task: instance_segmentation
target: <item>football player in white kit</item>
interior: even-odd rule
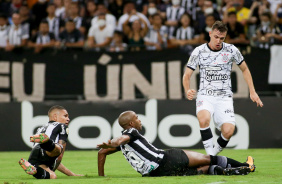
[[[183,84],[188,100],[192,100],[196,92],[194,89],[190,89],[190,78],[194,70],[199,66],[200,74],[200,84],[196,101],[196,111],[203,143],[207,154],[212,155],[216,155],[225,148],[234,132],[235,128],[235,120],[233,106],[233,101],[231,87],[231,77],[230,77],[233,61],[237,64],[241,70],[245,80],[249,88],[251,100],[257,104],[257,106],[263,107],[263,104],[256,92],[253,83],[252,76],[242,55],[238,49],[234,45],[223,42],[227,33],[227,27],[222,21],[216,21],[212,27],[212,29],[209,33],[210,37],[210,42],[201,45],[195,48],[188,61],[186,70],[183,76]],[[214,117],[215,127],[221,131],[221,134],[217,140],[215,145],[213,145],[213,136],[209,126],[210,124],[211,117]]]

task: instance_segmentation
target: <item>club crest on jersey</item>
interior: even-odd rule
[[[226,63],[227,62],[229,61],[228,55],[230,54],[224,54],[226,53],[220,55],[222,55],[222,61]]]

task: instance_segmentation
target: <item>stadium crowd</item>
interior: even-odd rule
[[[58,49],[73,48],[81,48],[96,51],[106,50],[112,52],[145,50],[159,50],[178,47],[186,51],[192,51],[195,46],[209,42],[209,32],[213,23],[217,20],[221,20],[228,25],[228,33],[226,39],[226,43],[231,43],[237,46],[244,46],[249,45],[256,47],[268,49],[272,44],[280,44],[282,41],[282,4],[280,0],[189,0],[138,0],[134,1],[122,0],[10,0],[0,2],[0,49],[7,51],[12,51],[18,48],[34,48],[35,54],[46,48],[54,48]]]

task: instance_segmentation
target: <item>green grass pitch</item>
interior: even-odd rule
[[[180,177],[168,177],[150,178],[146,177],[142,178],[128,163],[120,152],[108,156],[106,162],[105,171],[106,177],[99,177],[97,173],[97,151],[66,151],[62,163],[69,169],[78,174],[83,174],[86,176],[80,177],[69,177],[64,175],[58,171],[56,171],[58,179],[56,180],[37,180],[26,174],[18,164],[18,160],[23,157],[28,160],[29,152],[0,152],[0,183],[7,184],[13,184],[48,183],[56,183],[69,184],[76,183],[80,184],[89,183],[93,184],[95,183],[134,184],[144,183],[160,184],[173,183],[178,184],[182,183],[205,184],[236,183],[256,184],[267,183],[267,184],[274,183],[282,183],[282,149],[260,149],[238,150],[234,150],[226,149],[220,154],[240,161],[244,161],[248,155],[252,155],[255,159],[255,164],[257,167],[255,172],[245,176],[210,176],[204,175]],[[204,150],[196,150],[196,151],[204,153]]]

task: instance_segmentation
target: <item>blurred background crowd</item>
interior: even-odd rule
[[[135,1],[123,0],[23,0],[0,0],[0,48],[6,51],[12,51],[19,48],[34,48],[34,53],[39,53],[45,48],[54,48],[58,49],[75,48],[97,51],[107,51],[111,52],[149,50],[160,50],[178,47],[186,51],[191,51],[195,46],[209,42],[209,32],[213,23],[217,20],[222,20],[228,26],[228,33],[225,41],[240,47],[249,45],[260,48],[269,49],[271,45],[282,43],[282,0],[230,0],[137,0]]]

